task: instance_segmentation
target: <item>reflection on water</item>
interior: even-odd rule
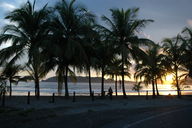
[[[13,89],[13,95],[27,95],[27,92],[30,91],[32,96],[33,94],[34,96],[34,83],[30,82],[26,83],[22,82],[18,84],[20,85],[15,86],[14,84]],[[71,95],[74,91],[79,95],[89,95],[89,88],[88,83],[69,83],[69,92]],[[52,95],[52,93],[57,93],[57,83],[55,82],[41,82],[40,85],[40,89],[41,95]],[[176,90],[172,88],[172,85],[163,85],[159,84],[158,87],[160,95],[169,95],[167,94],[175,95],[177,94]],[[95,94],[98,95],[101,91],[101,83],[92,83],[92,88]],[[125,88],[126,88],[127,95],[138,95],[138,93],[132,90],[133,85],[131,84],[126,84]],[[146,91],[148,91],[148,94],[151,95],[152,93],[152,91],[151,86],[145,87],[143,84],[143,88],[140,92],[140,95],[146,95]],[[114,93],[115,90],[114,83],[105,83],[105,88],[103,89],[107,92],[109,87],[112,87]],[[186,88],[186,89],[182,91],[182,95],[191,95],[192,93],[192,89],[190,88]],[[118,95],[122,95],[122,90],[120,86],[118,86]],[[64,92],[64,87],[63,89],[63,94]]]

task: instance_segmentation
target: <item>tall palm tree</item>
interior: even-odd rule
[[[122,83],[122,88],[124,97],[126,97],[125,86],[124,82],[125,68],[125,63],[130,60],[130,54],[134,58],[136,54],[135,55],[135,51],[139,50],[138,45],[145,42],[145,40],[139,39],[137,35],[137,32],[148,23],[153,21],[151,20],[138,19],[137,17],[139,10],[138,8],[134,8],[132,9],[126,9],[128,10],[120,9],[110,9],[112,15],[111,19],[105,16],[102,17],[102,20],[105,21],[108,26],[108,28],[103,27],[103,30],[113,37],[115,40],[116,44],[115,44],[117,49],[119,50],[118,54],[120,55],[122,63],[121,67]]]
[[[96,44],[98,41],[98,31],[97,33],[94,29],[93,31],[94,27],[93,26],[93,28],[89,28],[89,29],[86,33],[86,38],[84,40],[83,47],[85,50],[86,56],[86,60],[82,63],[84,63],[83,65],[84,69],[86,72],[87,73],[88,71],[89,81],[89,87],[90,97],[92,94],[91,77],[91,67],[93,70],[96,66],[96,48],[97,44]],[[79,67],[81,68],[83,66],[81,65],[76,67],[80,68]]]
[[[142,55],[138,61],[137,59],[137,63],[135,68],[136,72],[134,76],[136,79],[140,79],[140,80],[144,79],[145,84],[148,85],[150,83],[152,83],[152,87],[153,97],[154,99],[156,95],[155,92],[155,87],[157,80],[157,78],[161,78],[164,74],[165,75],[167,70],[166,70],[165,66],[166,66],[164,62],[165,56],[162,54],[160,54],[160,47],[157,45],[153,45],[153,47],[150,47],[149,50],[147,50],[143,56]],[[156,85],[156,89],[157,89],[157,87]]]
[[[175,85],[177,89],[177,94],[179,99],[181,96],[180,92],[179,77],[179,70],[181,70],[182,66],[183,47],[182,42],[180,36],[175,37],[177,38],[171,38],[173,39],[167,38],[163,40],[163,45],[164,51],[166,54],[166,59],[170,66],[170,69],[169,69],[171,73],[173,73],[175,81]]]
[[[5,61],[6,60],[11,59],[10,62],[12,64],[19,60],[26,55],[27,57],[28,55],[28,62],[33,62],[33,63],[37,62],[34,59],[37,58],[37,52],[38,54],[41,50],[41,46],[47,38],[49,31],[48,27],[49,23],[49,15],[50,11],[47,7],[47,5],[46,5],[42,8],[38,10],[35,9],[35,0],[33,4],[29,1],[19,8],[14,10],[8,14],[5,18],[16,24],[8,25],[6,25],[3,30],[4,30],[4,33],[0,35],[0,44],[9,40],[13,41],[12,42],[11,46],[5,48],[0,51],[0,56],[1,62]],[[39,86],[37,82],[35,82],[35,87]],[[38,74],[38,72],[35,73]]]
[[[11,98],[12,94],[12,83],[16,83],[16,84],[20,81],[22,77],[18,75],[19,71],[20,73],[22,69],[23,71],[23,67],[19,65],[16,64],[14,65],[8,63],[7,62],[3,68],[2,73],[3,74],[1,74],[3,78],[9,81],[9,95]]]
[[[83,31],[89,27],[90,22],[94,22],[94,16],[83,7],[75,4],[75,0],[72,0],[69,2],[65,0],[62,0],[55,5],[55,17],[53,17],[51,25],[51,29],[53,34],[55,46],[57,50],[53,55],[54,61],[57,68],[58,84],[58,88],[62,89],[63,83],[64,81],[65,83],[65,96],[67,97],[69,96],[68,87],[68,76],[70,69],[69,67],[81,63],[87,59],[86,53],[83,47],[83,44],[85,36],[85,31]],[[52,47],[52,44],[49,46]]]
[[[99,70],[100,68],[101,74],[101,96],[104,97],[104,76],[106,75],[107,71],[108,64],[109,66],[110,64],[111,63],[113,58],[114,58],[115,53],[114,52],[114,46],[112,42],[111,44],[111,41],[107,39],[99,39],[101,40],[97,43],[96,50],[97,61],[96,63]]]
[[[182,63],[185,68],[187,72],[186,74],[185,72],[185,77],[187,77],[192,78],[192,59],[191,61],[192,55],[192,28],[184,28],[182,32],[182,34],[183,34],[181,38],[180,38],[183,43],[182,46],[183,44],[183,49],[184,53],[181,58],[183,62]]]
[[[22,78],[25,80],[30,80],[34,81],[35,85],[35,97],[36,95],[38,100],[40,96],[40,80],[42,80],[52,68],[52,67],[49,66],[44,59],[46,59],[41,55],[39,54],[41,53],[36,52],[36,56],[30,59],[31,60],[27,63],[26,64],[25,69],[29,75]]]

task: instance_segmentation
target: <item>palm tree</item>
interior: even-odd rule
[[[138,96],[140,96],[140,90],[144,87],[141,86],[141,82],[134,84],[133,88],[131,89],[138,92]]]
[[[38,54],[41,50],[41,46],[47,38],[49,31],[48,27],[49,23],[49,16],[50,10],[47,9],[47,5],[45,5],[42,9],[36,10],[35,7],[35,0],[33,4],[28,1],[28,2],[19,8],[14,10],[8,14],[5,18],[16,24],[10,25],[6,25],[4,28],[4,33],[0,35],[0,42],[2,45],[2,42],[6,42],[9,40],[13,41],[12,42],[11,46],[5,48],[0,51],[0,58],[2,63],[6,60],[11,59],[9,64],[13,64],[20,59],[26,55],[28,56],[28,62],[33,62],[33,63],[37,62],[40,63],[34,59],[37,58],[37,52]],[[35,81],[35,87],[39,86],[37,81],[36,83]],[[38,65],[36,64],[32,64],[36,66]],[[38,74],[38,72],[35,73]]]
[[[19,65],[12,65],[8,63],[6,63],[2,71],[2,74],[1,74],[3,78],[8,80],[10,85],[9,84],[9,88],[10,92],[9,90],[10,98],[12,95],[12,83],[16,83],[17,84],[22,77],[17,74],[22,70],[23,70],[23,67]]]
[[[126,98],[125,85],[124,83],[125,67],[124,67],[126,62],[130,60],[130,56],[131,54],[134,59],[136,54],[136,51],[140,50],[138,47],[139,44],[146,42],[146,40],[139,39],[136,32],[137,32],[148,23],[153,21],[151,20],[141,20],[137,18],[137,14],[138,14],[139,10],[138,8],[134,8],[132,9],[126,9],[128,10],[120,9],[110,9],[111,13],[112,13],[112,17],[111,19],[104,16],[102,18],[103,21],[105,21],[109,28],[102,27],[104,31],[108,33],[110,36],[114,38],[116,43],[115,46],[118,50],[118,54],[120,55],[122,63],[121,65],[122,87],[124,97]]]
[[[97,43],[96,50],[96,56],[97,60],[96,64],[98,69],[100,69],[101,73],[101,95],[102,97],[106,96],[104,94],[104,76],[106,75],[107,71],[108,64],[109,66],[110,64],[111,63],[113,58],[114,58],[115,53],[114,52],[114,46],[112,42],[111,44],[111,41],[107,39],[106,40],[104,36],[104,39],[99,39],[101,40]]]
[[[160,51],[160,47],[157,45],[153,45],[153,47],[150,47],[149,50],[148,49],[142,57],[141,55],[139,60],[137,60],[137,64],[135,68],[136,73],[135,73],[134,77],[141,80],[144,79],[145,84],[148,85],[150,83],[152,83],[153,98],[155,98],[155,87],[157,84],[157,79],[162,77],[166,75],[166,71],[167,71],[165,67],[166,66],[164,62],[165,57],[164,55],[159,53]],[[157,86],[156,88],[157,90]]]
[[[79,73],[85,72],[84,73],[88,74],[89,92],[91,97],[92,93],[91,76],[91,70],[94,70],[96,67],[97,58],[96,54],[97,44],[100,40],[99,41],[100,35],[101,34],[97,31],[95,30],[97,29],[94,21],[89,21],[91,22],[87,22],[87,26],[84,28],[84,32],[83,34],[84,36],[82,46],[85,53],[85,57],[81,61],[77,61],[75,64],[75,67]]]
[[[85,50],[83,47],[83,44],[85,36],[85,31],[90,24],[90,22],[94,22],[94,16],[83,7],[75,4],[75,0],[71,0],[69,3],[65,0],[62,0],[55,5],[55,17],[52,18],[51,28],[53,35],[55,46],[57,50],[58,51],[54,51],[52,58],[53,58],[55,63],[58,79],[58,86],[59,90],[62,89],[63,83],[64,81],[65,83],[65,96],[67,97],[69,96],[68,87],[68,75],[70,70],[69,66],[79,65],[84,62],[87,58]],[[52,47],[53,43],[49,46]]]
[[[0,79],[0,101],[1,99],[1,95],[2,97],[3,93],[6,93],[7,88],[7,84],[4,78],[2,76]]]
[[[91,68],[94,69],[96,65],[96,46],[98,35],[98,33],[97,32],[93,30],[90,30],[86,32],[86,36],[87,35],[85,39],[84,40],[85,42],[83,44],[83,48],[85,49],[86,57],[87,58],[84,62],[83,66],[85,71],[88,72],[89,80],[89,87],[90,97],[92,94],[91,77]],[[81,65],[77,67],[82,67]]]
[[[106,70],[106,74],[109,75],[112,79],[116,79],[114,80],[115,82],[115,89],[116,97],[118,95],[117,90],[117,80],[119,75],[120,77],[121,73],[121,69],[120,60],[119,60],[116,58],[115,58],[111,61],[113,62],[109,64]]]
[[[47,59],[45,58],[41,55],[40,56],[40,52],[39,54],[37,50],[36,55],[36,56],[30,59],[31,60],[27,63],[26,64],[25,70],[26,70],[29,75],[30,76],[26,76],[22,78],[25,80],[30,80],[34,81],[35,85],[35,97],[36,95],[38,100],[40,96],[40,80],[42,80],[52,68],[52,67],[49,66],[44,59]]]
[[[177,94],[179,99],[181,96],[180,92],[179,77],[179,70],[183,69],[182,68],[182,64],[183,60],[182,62],[183,51],[183,47],[181,39],[178,35],[176,38],[171,38],[173,39],[167,38],[163,40],[163,45],[164,51],[166,54],[166,59],[170,66],[170,69],[169,69],[171,73],[173,73],[175,81],[175,85],[177,89]]]
[[[115,79],[115,87],[116,97],[118,93],[117,92],[117,79],[120,75],[121,77],[121,61],[122,60],[118,59],[118,57],[114,57],[112,60],[112,62],[108,64],[106,70],[106,74],[108,75],[113,79]],[[130,77],[131,75],[127,70],[125,73],[126,76]],[[127,64],[127,66],[126,64],[127,68],[132,64]]]
[[[192,55],[192,28],[186,28],[182,31],[182,35],[183,34],[181,38],[180,38],[183,43],[182,46],[183,44],[183,49],[184,53],[181,58],[183,62],[182,63],[185,68],[187,72],[186,74],[185,72],[185,77],[187,77],[192,78],[192,59],[191,61]]]

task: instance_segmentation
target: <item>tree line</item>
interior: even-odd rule
[[[150,19],[140,19],[138,16],[139,8],[121,9],[110,9],[111,17],[107,17],[103,15],[100,19],[104,25],[99,24],[96,19],[97,17],[86,8],[77,4],[75,0],[64,0],[57,2],[52,8],[47,5],[39,9],[35,9],[36,1],[32,3],[29,1],[20,7],[8,13],[5,18],[11,22],[3,27],[0,37],[0,45],[12,41],[11,45],[0,50],[0,63],[3,68],[1,74],[1,81],[9,80],[10,86],[10,97],[11,95],[13,82],[33,80],[35,85],[35,96],[40,97],[40,80],[42,79],[52,70],[56,72],[58,84],[58,93],[60,95],[64,84],[65,96],[69,97],[68,84],[68,76],[70,75],[75,81],[75,72],[83,73],[87,73],[89,77],[89,89],[90,95],[92,94],[91,75],[91,69],[101,73],[101,96],[104,97],[104,77],[108,75],[115,79],[115,83],[117,86],[117,77],[120,77],[122,81],[122,90],[124,98],[126,98],[125,82],[125,76],[131,77],[131,74],[129,70],[132,65],[135,69],[134,77],[136,81],[145,83],[146,85],[151,84],[153,91],[153,97],[159,95],[157,83],[160,81],[169,73],[173,74],[174,78],[174,84],[177,89],[177,93],[178,97],[182,97],[180,91],[185,78],[192,77],[192,28],[186,28],[174,38],[167,38],[158,44],[149,39],[142,38],[137,34],[150,23],[154,21]],[[21,71],[26,71],[30,75],[24,76],[20,76],[17,74]],[[26,57],[27,57],[26,63],[22,63],[19,61]]]

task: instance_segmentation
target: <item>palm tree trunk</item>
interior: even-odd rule
[[[9,79],[10,85],[10,98],[12,95],[12,84],[11,79]]]
[[[92,89],[91,82],[91,78],[90,65],[88,71],[89,69],[88,73],[89,71],[89,85],[90,97],[92,94]]]
[[[154,83],[155,83],[153,79],[152,82],[152,91],[153,93],[152,98],[155,98],[156,97],[155,92],[155,87]]]
[[[101,87],[101,96],[104,97],[105,96],[104,89],[104,67],[102,67],[102,71],[100,72],[102,72],[102,76]]]
[[[124,98],[126,98],[126,95],[124,81],[124,56],[122,51],[122,89]]]
[[[64,68],[66,68],[65,71],[65,97],[68,98],[69,97],[68,86],[68,65]]]
[[[36,92],[35,90],[36,94],[35,94],[37,98],[38,99],[39,99],[40,93],[39,80],[39,78],[37,76],[35,79],[35,88]]]
[[[62,93],[62,89],[63,85],[62,82],[58,81],[58,95],[60,96]]]
[[[140,91],[138,89],[138,96],[140,96]]]
[[[115,75],[115,87],[116,97],[118,95],[117,92],[117,75]]]
[[[155,79],[155,83],[157,96],[159,96],[158,86],[157,83],[157,79]]]
[[[175,65],[175,71],[176,81],[177,95],[178,98],[181,98],[180,90],[178,78],[178,69]]]
[[[60,69],[56,69],[59,70],[57,77],[58,87],[58,95],[61,96],[63,87],[63,83],[64,79],[63,81],[64,76],[64,72],[65,68],[61,67],[63,68],[60,67]],[[59,68],[59,67],[58,67],[58,68]]]

